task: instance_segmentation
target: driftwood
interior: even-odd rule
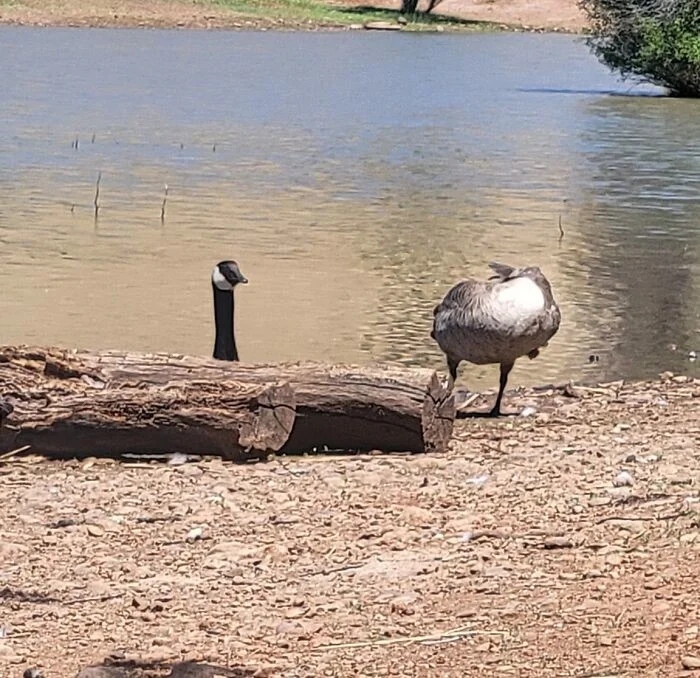
[[[0,453],[29,444],[34,452],[55,456],[142,454],[181,452],[192,454],[214,454],[237,460],[263,457],[273,452],[294,453],[322,450],[424,452],[445,450],[451,436],[454,418],[454,401],[434,371],[386,366],[364,368],[313,363],[273,364],[243,364],[169,354],[69,351],[54,348],[0,347],[0,400],[5,402],[0,429]]]

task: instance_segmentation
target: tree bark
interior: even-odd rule
[[[271,452],[296,453],[321,450],[409,452],[445,451],[451,437],[454,418],[454,401],[434,371],[387,366],[361,367],[315,363],[271,364],[249,364],[167,354],[143,354],[109,351],[95,352],[29,347],[0,347],[0,396],[15,409],[5,416],[0,435],[0,451],[27,445],[39,453],[61,456],[105,454],[183,452],[191,454],[215,454],[238,460],[265,456]]]

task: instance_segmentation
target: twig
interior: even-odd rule
[[[96,187],[94,201],[94,214],[96,221],[98,217],[99,203],[100,184],[101,180],[101,170],[98,174],[96,182]]]
[[[558,219],[559,237],[558,242],[561,242],[563,240],[565,233],[562,226],[562,221],[561,214],[560,214]]]
[[[166,205],[168,193],[168,186],[166,183],[164,186],[164,195],[161,208],[161,223],[163,224],[165,220],[165,215]]]
[[[27,450],[32,446],[26,445],[0,455],[0,463],[8,460],[16,455],[21,453]]]
[[[342,572],[361,568],[365,565],[364,561],[359,563],[353,563],[326,569],[310,573],[310,576],[321,575],[327,576],[328,575]]]
[[[690,511],[687,509],[683,509],[676,512],[658,515],[648,516],[642,516],[638,515],[632,516],[627,516],[615,515],[604,517],[596,521],[595,524],[598,525],[613,521],[631,521],[658,522],[678,519],[689,515]]]
[[[68,605],[79,604],[87,602],[102,602],[122,597],[126,594],[122,592],[122,593],[109,594],[105,594],[73,599],[62,601],[60,602],[64,605]]]
[[[472,404],[480,397],[481,393],[473,393],[462,402],[457,406],[458,411],[461,411],[468,407]]]
[[[504,631],[491,631],[473,630],[466,627],[460,627],[440,633],[419,636],[404,637],[385,639],[379,639],[346,643],[329,644],[316,647],[314,651],[324,651],[334,649],[352,649],[373,646],[382,646],[398,644],[427,643],[433,644],[437,642],[447,642],[476,635],[499,635],[504,636],[508,633]]]

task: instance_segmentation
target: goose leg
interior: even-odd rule
[[[457,376],[457,369],[459,365],[460,360],[455,360],[448,357],[447,362],[450,378],[449,377],[447,388],[448,392],[452,392]]]
[[[500,385],[495,405],[489,414],[493,417],[498,417],[501,413],[500,409],[502,397],[507,383],[508,376],[513,367],[514,363],[501,363],[500,368]]]

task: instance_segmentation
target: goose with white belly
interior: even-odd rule
[[[526,355],[533,360],[559,329],[561,317],[560,309],[554,299],[550,284],[539,268],[535,266],[517,268],[504,264],[492,263],[488,266],[496,273],[486,282],[468,279],[456,284],[435,308],[431,335],[445,355],[450,375],[450,389],[454,386],[460,361],[467,361],[478,365],[498,363],[500,367],[500,385],[498,395],[490,416],[500,416],[501,402],[509,374],[518,358]]]

